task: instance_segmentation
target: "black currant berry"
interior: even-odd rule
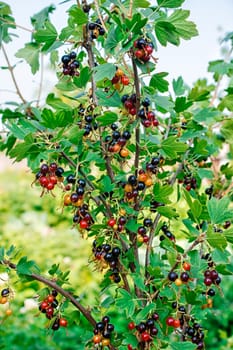
[[[130,175],[128,178],[128,183],[132,185],[133,186],[135,186],[137,183],[137,179],[135,175]]]
[[[171,271],[170,273],[169,271],[168,278],[169,280],[174,282],[178,277],[178,275],[175,271]]]

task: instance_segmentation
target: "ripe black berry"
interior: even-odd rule
[[[137,184],[137,180],[136,176],[132,175],[131,174],[128,178],[128,183],[134,186]]]
[[[143,222],[144,226],[149,227],[151,227],[153,225],[153,221],[149,218],[145,218]]]
[[[64,169],[62,167],[58,167],[55,172],[55,175],[59,177],[63,177],[62,176],[64,172]]]
[[[208,295],[212,297],[215,296],[215,290],[211,288],[210,288],[207,293]]]
[[[186,272],[182,272],[180,276],[181,281],[184,282],[188,282],[189,278],[189,274]]]
[[[170,273],[169,271],[168,278],[169,280],[174,282],[178,277],[178,275],[175,271],[171,271]]]
[[[102,318],[102,322],[106,324],[109,323],[110,319],[109,316],[105,316]]]

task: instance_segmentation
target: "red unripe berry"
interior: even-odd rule
[[[129,100],[126,100],[124,104],[125,108],[129,110],[134,107],[133,102]]]
[[[82,219],[79,224],[81,229],[85,229],[88,228],[88,222],[86,220]]]
[[[131,330],[133,330],[135,327],[135,323],[134,322],[130,322],[128,325],[128,329]]]
[[[191,264],[187,262],[184,262],[183,265],[182,264],[184,270],[186,271],[190,271],[191,267]]]
[[[209,277],[205,277],[204,282],[204,283],[206,286],[210,286],[212,283],[212,279]]]
[[[107,226],[113,227],[116,223],[116,219],[112,218],[110,218],[107,223],[109,225]]]
[[[68,321],[64,318],[60,318],[59,321],[59,325],[63,327],[67,327],[68,323]]]
[[[111,81],[113,85],[114,84],[115,84],[119,82],[120,78],[120,77],[115,75],[112,79]]]
[[[179,319],[175,319],[173,323],[173,327],[175,328],[179,328],[180,326],[180,320]]]
[[[172,326],[173,328],[174,324],[174,320],[175,321],[173,317],[168,317],[166,320],[167,327],[168,326]]]
[[[129,109],[129,113],[132,115],[136,115],[136,107],[133,107]]]
[[[144,49],[146,51],[147,55],[151,55],[153,51],[153,47],[149,45],[146,45]]]
[[[42,187],[47,187],[48,183],[49,183],[49,179],[45,176],[43,176],[39,178],[39,181]]]
[[[157,127],[159,124],[159,123],[158,119],[155,118],[152,122],[153,126]]]
[[[47,309],[48,307],[49,306],[47,301],[42,301],[40,305],[40,309],[43,310]]]
[[[128,350],[133,350],[133,348],[131,344],[128,344],[127,347]]]
[[[124,75],[121,77],[121,83],[126,86],[127,85],[128,85],[130,81],[128,77]]]
[[[136,50],[134,53],[135,57],[139,59],[141,59],[144,55],[144,51],[142,50]]]
[[[148,117],[146,118],[153,121],[155,117],[155,113],[152,111],[148,111],[146,115]]]
[[[148,243],[149,241],[149,236],[145,235],[144,237],[143,235],[143,241],[144,243]]]
[[[57,184],[57,177],[52,175],[52,176],[49,177],[49,182],[55,184]]]
[[[48,303],[52,303],[54,300],[54,296],[50,294],[51,295],[48,295],[46,299]]]
[[[141,335],[141,341],[143,342],[147,342],[152,339],[151,338],[151,337],[149,333],[145,332],[144,331]]]
[[[49,182],[46,187],[48,190],[53,190],[55,186],[55,184],[51,182]]]
[[[152,123],[151,122],[149,119],[145,119],[147,120],[143,120],[142,125],[143,123],[144,127],[148,128],[149,127],[150,127]]]

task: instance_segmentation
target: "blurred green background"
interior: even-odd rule
[[[64,272],[70,270],[70,283],[76,295],[80,296],[85,306],[95,304],[99,289],[98,285],[101,280],[101,274],[94,271],[94,266],[88,263],[91,255],[91,242],[81,238],[76,228],[72,228],[72,214],[69,207],[62,209],[62,195],[59,190],[54,197],[48,194],[40,198],[41,189],[35,186],[30,187],[34,177],[24,165],[18,166],[9,163],[2,157],[0,161],[0,228],[1,246],[8,248],[12,245],[16,246],[20,256],[27,256],[31,260],[35,260],[40,268],[42,273],[46,273],[53,263],[60,264],[60,269]],[[34,350],[84,349],[83,338],[92,339],[92,329],[85,320],[81,319],[73,306],[69,305],[64,314],[68,319],[69,325],[68,329],[61,329],[57,332],[48,331],[48,322],[43,314],[38,313],[38,292],[45,287],[36,282],[28,283],[17,282],[14,270],[10,275],[10,285],[15,294],[11,304],[13,314],[7,319],[4,314],[5,305],[0,305],[0,349],[17,350],[21,349]],[[202,324],[208,331],[206,338],[206,349],[213,349],[226,350],[233,349],[233,282],[232,277],[223,277],[222,287],[224,296],[217,295],[214,299],[214,308],[209,310],[207,319],[203,320]],[[121,322],[122,314],[112,313],[114,318],[112,322],[116,324]],[[4,275],[0,275],[1,288],[5,286]]]

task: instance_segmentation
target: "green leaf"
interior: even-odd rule
[[[91,71],[90,71],[89,67],[86,66],[80,70],[80,75],[78,77],[74,77],[73,80],[74,84],[79,88],[85,88],[89,80],[91,75]]]
[[[188,341],[189,342],[172,342],[171,344],[171,348],[174,350],[194,350],[196,349],[196,345]]]
[[[113,25],[112,25],[109,30],[107,36],[105,43],[105,48],[107,53],[114,54],[114,50],[119,44],[124,37],[124,35],[120,27],[116,27]]]
[[[228,197],[224,197],[220,199],[218,199],[214,197],[213,197],[208,201],[207,206],[208,212],[210,216],[211,222],[214,224],[221,224],[225,222],[225,221],[232,220],[233,218],[233,212],[231,208],[229,211],[228,207],[230,203],[230,199]]]
[[[51,6],[46,7],[36,14],[31,17],[31,22],[35,29],[37,30],[43,27],[44,26],[44,22],[49,19],[49,15],[56,9],[54,5],[49,5]]]
[[[125,290],[123,289],[119,289],[119,294],[121,295],[117,298],[116,302],[116,306],[121,310],[126,312],[127,317],[131,317],[134,314],[137,303],[137,301],[132,298],[132,295]]]
[[[198,176],[202,179],[213,179],[214,175],[212,170],[203,168],[199,168],[197,172]]]
[[[159,72],[161,73],[154,74],[151,79],[149,85],[149,86],[153,87],[159,91],[161,92],[165,92],[168,91],[168,87],[169,85],[168,81],[163,78],[169,74],[166,72]]]
[[[16,271],[19,276],[22,275],[30,275],[33,271],[34,270],[38,270],[38,268],[34,261],[29,261],[28,262],[27,257],[22,257],[19,261],[16,267]]]
[[[102,192],[111,192],[114,188],[115,186],[111,181],[110,177],[106,175],[106,176],[101,177],[100,187]]]
[[[182,77],[180,75],[177,80],[173,79],[172,83],[174,92],[176,96],[179,96],[184,94],[185,90],[184,82]]]
[[[133,8],[137,9],[140,8],[148,8],[150,5],[150,1],[146,0],[134,0],[133,3]]]
[[[153,189],[153,195],[154,193],[153,199],[157,201],[158,202],[162,203],[167,204],[171,202],[168,197],[173,193],[173,187],[169,185],[161,185],[161,184],[157,182],[154,186]]]
[[[174,104],[168,96],[163,96],[155,95],[154,97],[153,95],[153,100],[159,111],[160,110],[162,112],[166,112],[170,111],[174,108]]]
[[[227,74],[231,71],[233,70],[233,62],[231,61],[230,63],[223,60],[215,60],[217,61],[213,61],[209,62],[208,71],[209,72],[217,73],[219,75],[223,75]]]
[[[151,303],[146,306],[141,310],[137,313],[135,320],[136,323],[138,323],[142,321],[147,319],[149,314],[152,310],[156,310],[156,304],[152,302],[153,303]]]
[[[36,43],[27,43],[24,48],[18,50],[15,55],[17,58],[21,58],[25,59],[27,63],[31,66],[31,70],[32,74],[35,74],[39,69],[39,60],[40,46]]]
[[[221,101],[219,105],[218,106],[218,107],[222,112],[225,108],[232,112],[233,110],[233,94],[229,94],[227,95],[221,99]]]
[[[233,244],[233,228],[229,228],[231,229],[224,230],[224,231],[223,233],[226,239],[229,243]]]
[[[116,90],[112,95],[108,95],[108,93],[100,89],[97,89],[96,94],[99,101],[99,105],[109,107],[119,107],[121,104],[121,98],[118,92]]]
[[[0,261],[2,261],[4,259],[5,253],[4,247],[0,247]],[[1,3],[0,5],[0,11],[1,9]]]
[[[161,206],[156,209],[158,213],[159,213],[163,216],[168,218],[169,219],[176,218],[180,215],[176,212],[176,209],[171,207],[165,206]]]
[[[171,8],[176,8],[181,6],[185,0],[157,0],[157,2],[160,7]]]
[[[194,36],[198,36],[198,32],[196,26],[192,21],[188,21],[187,19],[190,15],[190,11],[186,10],[178,9],[173,12],[169,18],[170,23],[172,23],[175,27],[176,32],[179,36],[185,40],[189,40],[190,39]]]
[[[137,232],[138,228],[139,228],[140,224],[139,225],[135,219],[129,219],[125,225],[125,228],[132,232]]]
[[[188,191],[184,189],[183,190],[184,197],[189,207],[194,218],[196,222],[199,222],[199,220],[198,220],[201,215],[202,211],[202,206],[198,199],[196,199],[192,200],[192,198]]]
[[[175,103],[175,111],[178,113],[182,112],[189,108],[193,103],[190,101],[186,101],[186,97],[182,96],[184,97],[177,97]]]
[[[96,120],[99,122],[99,126],[104,126],[109,125],[117,121],[118,119],[118,115],[115,113],[110,111],[106,111],[104,114],[97,117],[96,116]]]
[[[44,51],[48,50],[56,40],[58,34],[55,27],[53,25],[50,21],[46,21],[45,24],[45,28],[39,29],[33,34],[35,40],[39,43],[45,43],[45,44],[42,49]]]
[[[160,20],[155,23],[155,32],[156,36],[162,46],[167,46],[168,41],[169,42],[174,45],[178,46],[180,42],[179,38],[176,32],[176,29],[174,25],[168,21],[162,21]]]
[[[12,13],[11,9],[9,5],[3,2],[0,2],[0,16],[4,16],[9,15]]]
[[[161,142],[161,147],[163,151],[167,156],[171,158],[175,158],[177,157],[177,153],[182,153],[186,151],[188,147],[185,143],[182,143],[178,141],[176,136],[171,136]]]
[[[210,245],[214,248],[219,248],[217,249],[224,250],[227,246],[227,242],[226,238],[223,234],[214,231],[213,227],[209,226],[207,230],[207,240]]]
[[[205,108],[204,108],[195,112],[193,118],[196,122],[206,124],[204,125],[209,125],[217,121],[221,116],[221,114],[217,109],[213,108],[207,107]]]
[[[232,143],[233,145],[233,136],[232,138],[233,132],[233,120],[232,119],[224,121],[221,129],[221,133],[224,137],[228,143]]]
[[[51,93],[47,96],[46,103],[49,105],[53,108],[57,110],[61,110],[59,109],[66,110],[70,110],[72,109],[71,106],[70,106],[62,101],[60,98],[56,97],[55,97],[54,93]]]
[[[80,25],[86,24],[88,22],[88,18],[87,16],[82,9],[77,6],[78,5],[73,5],[68,11],[70,16],[72,17],[75,23],[75,24]]]
[[[104,79],[108,79],[111,80],[115,74],[116,72],[116,67],[114,64],[110,63],[104,63],[94,68],[94,78],[97,82]]]

